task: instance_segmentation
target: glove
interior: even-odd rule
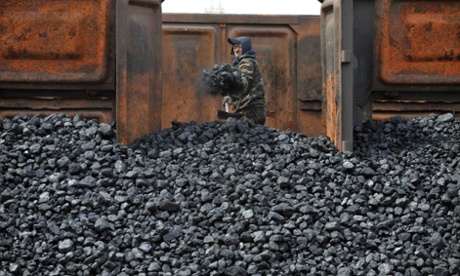
[[[219,69],[221,71],[231,72],[233,68],[232,67],[230,64],[224,63],[226,64],[222,64]]]
[[[212,70],[213,71],[203,70],[202,77],[203,82],[208,92],[213,95],[220,93],[223,96],[228,96],[232,94],[236,94],[231,98],[239,98],[235,95],[241,93],[241,74],[238,68],[233,68],[230,64],[225,64],[219,65],[215,64]]]
[[[229,64],[221,64],[223,65],[214,64],[212,70],[203,70],[202,76],[202,80],[204,85],[203,88],[207,90],[209,94],[215,95],[220,94],[224,96],[227,92],[224,92],[222,88],[226,88],[229,84],[229,80],[223,80],[228,78],[228,75],[224,74],[222,77],[222,73],[227,72],[231,72],[232,68]]]
[[[220,85],[223,91],[229,91],[235,82],[235,75],[231,72],[225,71],[221,73],[220,73],[219,77],[221,82]]]

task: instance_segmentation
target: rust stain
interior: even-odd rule
[[[376,45],[379,45],[380,64],[376,64],[380,72],[380,78],[385,82],[392,84],[460,84],[460,20],[460,1],[439,1],[379,0],[377,12],[381,14],[377,26]]]
[[[155,130],[159,130],[160,121],[159,120],[159,115],[161,103],[161,98],[158,94],[157,98],[152,92],[151,89],[146,89],[146,87],[150,87],[150,75],[147,71],[147,73],[132,74],[128,80],[127,86],[128,92],[127,90],[126,109],[126,118],[127,130],[126,135],[128,143],[129,143]],[[161,91],[155,91],[159,93]]]
[[[333,141],[335,145],[341,145],[341,120],[339,112],[339,107],[341,103],[338,101],[340,98],[337,94],[337,84],[333,74],[328,74],[326,79],[325,90],[325,104],[326,108],[325,113],[325,121],[324,125],[326,126],[326,135]]]
[[[210,69],[216,62],[218,37],[217,37],[214,29],[205,25],[192,26],[186,25],[168,25],[163,25],[163,45],[162,78],[163,86],[162,103],[161,107],[163,111],[162,118],[162,128],[166,128],[171,127],[171,121],[175,120],[182,121],[196,121],[201,122],[217,120],[216,114],[220,104],[220,100],[219,96],[212,96],[206,92],[201,80],[201,74],[203,69]]]
[[[117,106],[118,110],[117,123],[117,133],[118,131],[117,141],[123,144],[127,145],[131,143],[136,139],[160,129],[161,115],[161,91],[159,90],[154,91],[150,88],[151,76],[148,72],[146,73],[131,74],[127,82],[126,88],[122,94],[117,97]]]
[[[1,0],[0,5],[0,81],[8,82],[95,82],[103,80],[106,76],[107,70],[107,55],[109,43],[107,36],[108,30],[109,0],[77,0],[59,1],[41,0],[31,1]]]
[[[117,88],[116,103],[116,108],[117,112],[116,116],[117,132],[117,142],[122,144],[127,145],[128,141],[127,140],[128,127],[127,122],[127,113],[128,115],[127,106],[127,95],[126,91],[127,89],[126,85],[127,75],[126,68],[119,68],[119,84]]]
[[[276,111],[271,110],[267,110],[267,117],[276,118]]]

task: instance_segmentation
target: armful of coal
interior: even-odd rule
[[[241,97],[244,87],[241,77],[241,72],[238,68],[234,68],[228,64],[219,65],[215,64],[212,70],[203,70],[202,78],[204,86],[208,93],[212,95],[217,95],[219,94],[224,97],[229,95],[234,102]]]

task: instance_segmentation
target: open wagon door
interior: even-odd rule
[[[323,104],[322,109],[322,116],[326,134],[334,143],[339,150],[344,151],[353,151],[353,39],[353,1],[333,0],[323,0],[321,8],[321,42],[322,78],[323,82],[322,89]]]

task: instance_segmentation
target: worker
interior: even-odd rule
[[[242,115],[240,119],[247,122],[251,125],[259,124],[264,126],[266,118],[266,109],[264,85],[262,76],[256,56],[256,52],[252,50],[251,39],[248,37],[240,37],[236,38],[228,38],[228,41],[232,46],[230,53],[233,59],[232,64],[233,68],[238,70],[237,81],[241,84],[239,89],[235,89],[234,91],[230,91],[228,96],[223,97],[222,105],[229,104],[233,107],[233,113]]]

